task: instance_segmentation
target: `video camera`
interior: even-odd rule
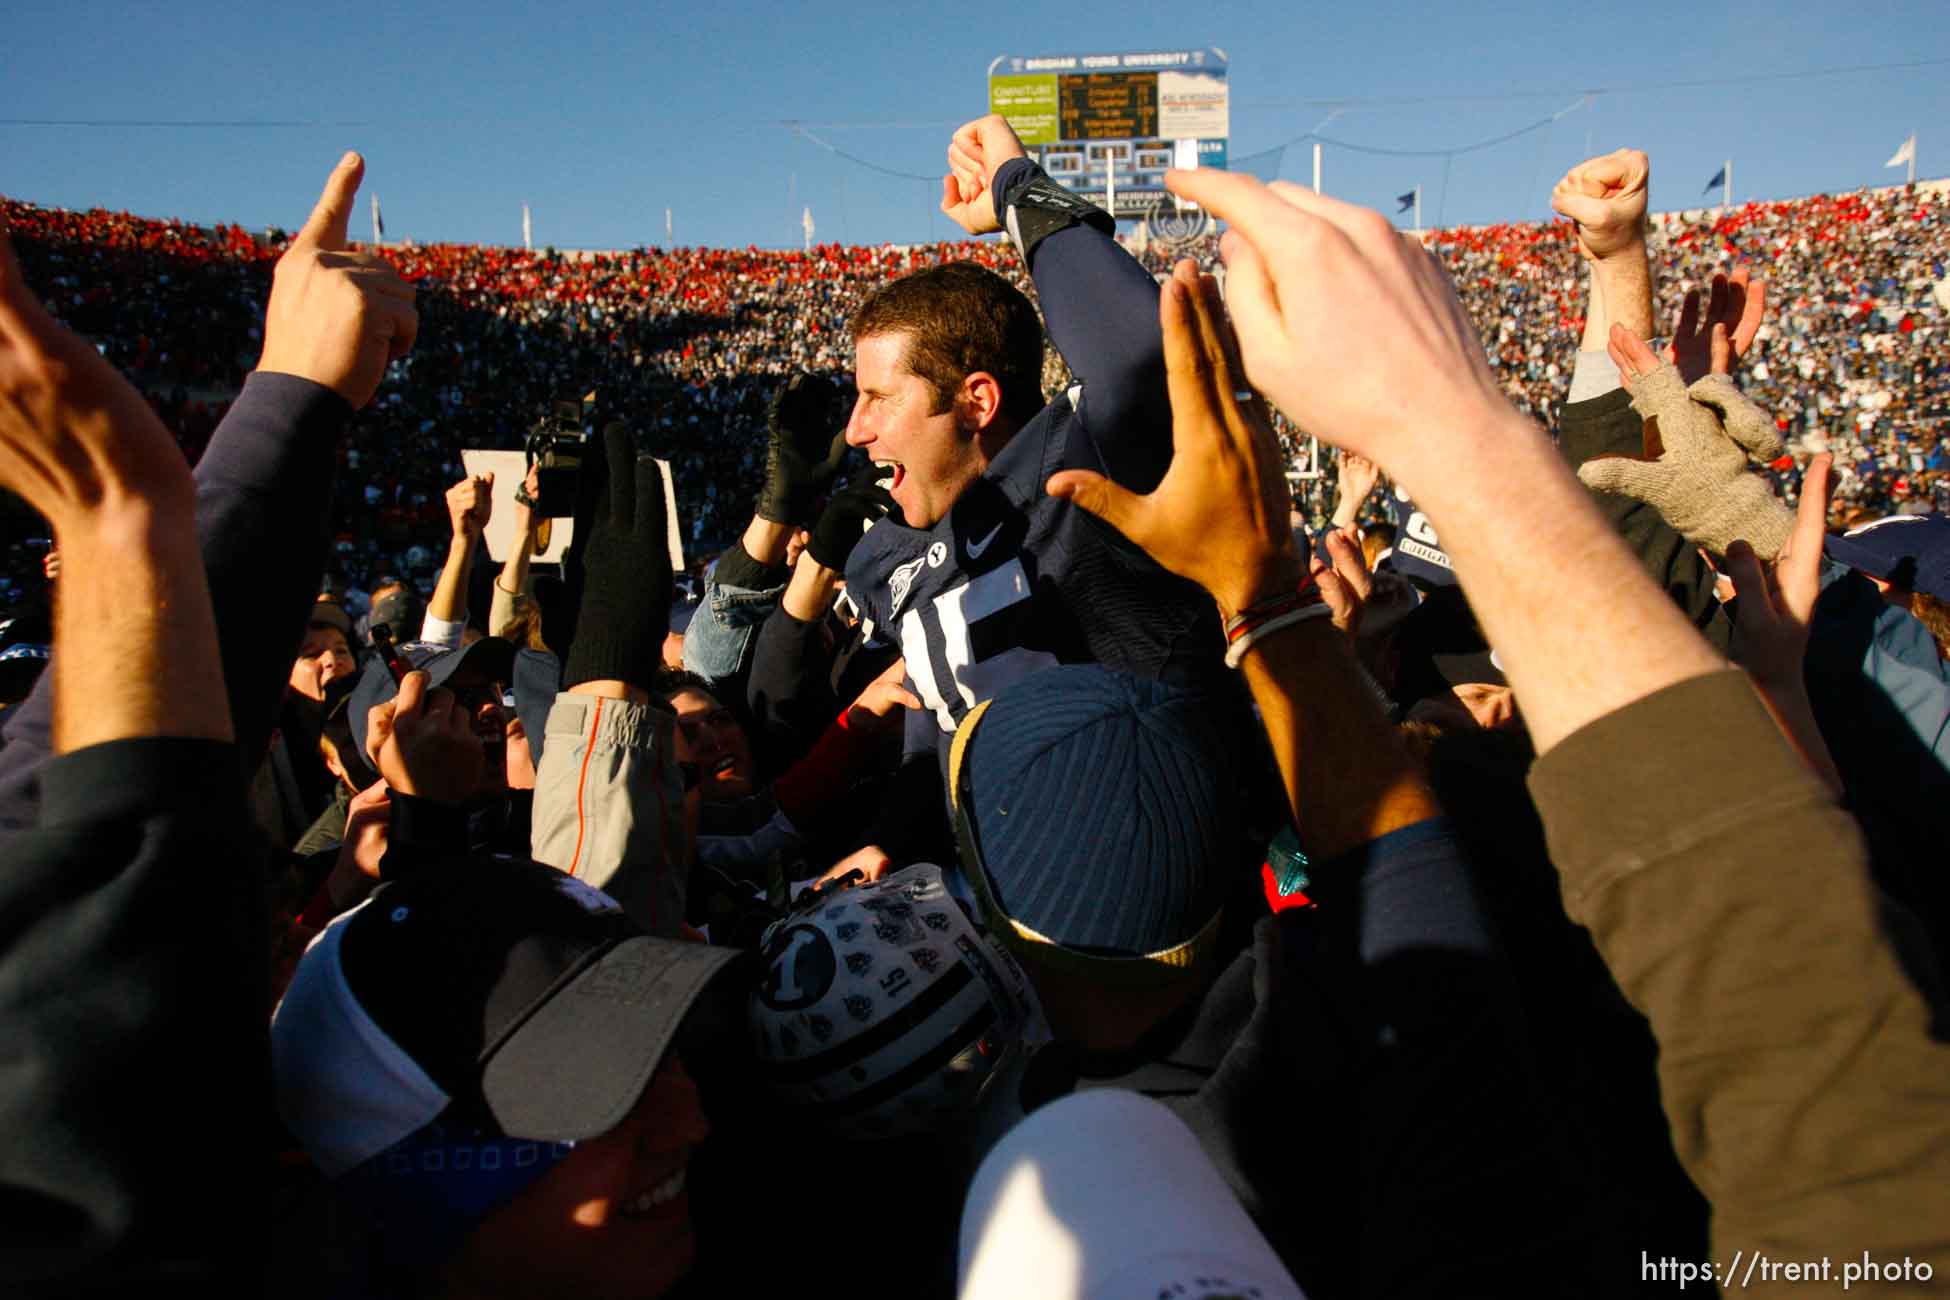
[[[526,437],[525,450],[528,463],[538,467],[538,491],[531,507],[541,518],[569,518],[574,516],[578,497],[577,480],[590,440],[587,432],[598,397],[593,390],[578,399],[557,400]]]

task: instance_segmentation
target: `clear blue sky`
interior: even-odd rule
[[[679,244],[797,246],[801,207],[811,206],[820,241],[907,241],[950,233],[935,211],[939,182],[894,179],[842,160],[777,125],[800,118],[833,145],[897,171],[939,176],[952,126],[986,110],[986,67],[992,56],[1218,45],[1231,55],[1232,156],[1252,155],[1317,126],[1337,101],[1353,101],[1322,133],[1361,144],[1400,149],[1449,149],[1508,132],[1571,105],[1584,90],[1950,58],[1950,6],[1939,1],[1731,0],[1723,4],[1617,8],[1526,1],[1341,5],[1245,0],[1225,4],[756,4],[735,0],[687,4],[386,3],[330,7],[71,0],[13,7],[0,48],[0,118],[297,121],[296,128],[0,126],[0,193],[42,205],[124,208],[144,215],[296,226],[342,148],[362,150],[392,237],[519,244],[521,203],[533,205],[536,243],[601,249],[663,243],[666,206]],[[1920,132],[1919,177],[1950,173],[1950,63],[1929,67],[1690,88],[1618,90],[1517,141],[1454,159],[1445,185],[1441,158],[1385,158],[1325,149],[1327,192],[1393,212],[1392,196],[1422,184],[1426,224],[1543,217],[1552,181],[1580,157],[1631,143],[1653,155],[1655,208],[1692,206],[1724,157],[1734,158],[1736,198],[1780,197],[1901,180],[1880,165],[1912,130]],[[1289,149],[1281,175],[1310,179],[1311,147]]]

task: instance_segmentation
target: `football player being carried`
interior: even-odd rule
[[[857,395],[845,437],[883,470],[898,510],[866,533],[845,564],[846,589],[879,636],[900,643],[911,688],[925,706],[910,713],[901,779],[870,845],[839,863],[834,875],[858,868],[870,879],[903,862],[944,859],[942,775],[953,733],[973,708],[1025,674],[1061,664],[1098,662],[1138,677],[1213,689],[1217,708],[1244,698],[1222,669],[1223,635],[1212,601],[1200,589],[1166,572],[1109,526],[1044,487],[1059,470],[1094,470],[1139,493],[1155,488],[1170,460],[1172,443],[1155,280],[1114,240],[1111,216],[1051,182],[1000,115],[961,126],[949,147],[941,209],[973,236],[1006,230],[1033,278],[1050,334],[1076,381],[1046,404],[1043,391],[1043,332],[1034,307],[1009,281],[971,262],[946,263],[899,278],[870,295],[853,318]]]

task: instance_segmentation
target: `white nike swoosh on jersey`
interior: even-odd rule
[[[966,545],[966,555],[971,560],[978,559],[1000,532],[1002,525],[999,521],[980,541],[969,541]]]

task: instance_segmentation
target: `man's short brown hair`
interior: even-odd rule
[[[1003,412],[1019,425],[1033,417],[1044,404],[1041,386],[1044,336],[1035,310],[1023,293],[1003,278],[969,261],[951,262],[894,280],[869,296],[854,315],[850,328],[853,339],[902,332],[909,336],[906,366],[930,386],[933,415],[947,412],[965,377],[978,371],[994,375],[1001,389]]]

